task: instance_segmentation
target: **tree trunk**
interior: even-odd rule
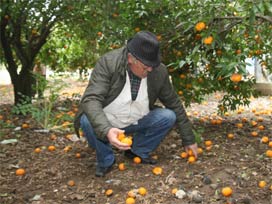
[[[33,88],[32,88],[35,81],[34,77],[30,69],[21,69],[27,71],[21,71],[19,75],[10,76],[13,84],[14,92],[14,99],[15,105],[17,105],[25,103],[31,103],[31,99],[33,94]]]

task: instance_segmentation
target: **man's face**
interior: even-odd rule
[[[137,76],[140,78],[146,78],[149,72],[150,72],[154,69],[153,68],[146,65],[141,62],[131,55],[128,56],[128,61],[132,72]]]

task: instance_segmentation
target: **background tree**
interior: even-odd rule
[[[0,28],[1,52],[4,59],[4,63],[10,75],[12,83],[14,87],[14,92],[15,104],[19,103],[26,98],[30,98],[32,93],[32,86],[34,82],[32,72],[34,65],[34,60],[47,41],[51,33],[61,25],[66,24],[71,26],[76,23],[80,19],[84,19],[90,9],[96,10],[94,1],[70,1],[60,0],[52,1],[48,0],[36,1],[27,1],[29,0],[17,1],[1,0],[1,8],[0,13],[1,19]],[[51,48],[54,50],[55,46]]]

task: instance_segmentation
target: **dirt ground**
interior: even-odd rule
[[[266,157],[266,151],[272,148],[266,143],[261,142],[261,137],[266,136],[272,141],[272,98],[268,96],[253,99],[249,107],[242,107],[239,111],[231,112],[227,115],[221,116],[216,115],[216,104],[221,95],[217,94],[208,97],[204,104],[193,104],[187,111],[198,137],[202,140],[199,145],[203,150],[196,162],[191,164],[179,156],[182,151],[181,141],[176,129],[172,130],[158,148],[152,155],[159,160],[157,165],[136,164],[124,157],[121,151],[115,149],[116,161],[112,171],[103,178],[94,177],[95,167],[95,151],[89,148],[83,136],[80,140],[74,141],[72,125],[63,122],[72,122],[73,111],[75,113],[77,101],[70,97],[75,93],[82,94],[87,83],[74,82],[73,89],[68,89],[64,91],[66,99],[59,103],[56,112],[60,112],[63,119],[61,128],[53,130],[47,133],[35,132],[40,127],[35,120],[31,118],[11,114],[12,97],[12,86],[0,86],[1,95],[0,116],[0,142],[9,139],[17,139],[16,143],[4,144],[0,143],[0,204],[20,203],[41,204],[64,204],[68,203],[79,204],[124,204],[126,200],[128,191],[134,190],[136,195],[136,204],[187,204],[191,203],[218,204],[234,203],[241,204],[272,204],[272,158]],[[233,192],[230,197],[224,197],[221,193],[221,189],[226,186],[232,187]],[[154,175],[151,170],[156,166],[161,167],[163,171],[161,175]],[[147,193],[144,197],[136,192],[139,187],[146,187]],[[15,171],[19,168],[24,168],[26,172],[24,176],[16,176]],[[123,171],[118,170],[118,164],[123,162],[127,168]],[[205,146],[205,140],[212,140],[211,150]],[[258,183],[263,180],[267,183],[264,188],[259,188]],[[107,189],[112,189],[113,193],[110,197],[104,194]],[[55,145],[56,151],[47,151],[49,145]],[[228,132],[234,134],[233,140],[227,137]],[[187,194],[184,198],[179,197],[182,190]],[[33,151],[38,147],[42,150],[39,154]],[[73,187],[67,184],[71,180],[75,181]],[[29,128],[21,128],[23,123],[27,123]],[[253,131],[258,133],[257,137],[250,136]],[[171,193],[174,188],[180,190],[175,194]],[[252,125],[252,121],[256,121],[257,125]],[[237,124],[244,125],[238,129]]]

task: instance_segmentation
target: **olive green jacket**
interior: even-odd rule
[[[85,113],[93,128],[98,138],[107,142],[107,134],[109,129],[113,127],[108,120],[102,109],[109,104],[119,95],[122,90],[126,80],[126,71],[129,67],[128,66],[127,56],[128,52],[126,47],[122,47],[122,48],[111,51],[100,58],[92,72],[88,85],[82,98],[79,106],[79,110],[76,116],[74,125],[77,135],[80,125],[80,116]],[[162,63],[160,66],[153,69],[153,71],[148,74],[147,79],[149,102],[150,111],[156,107],[155,102],[158,100],[167,108],[172,110],[176,113],[177,119],[176,123],[179,129],[181,136],[183,145],[186,146],[195,143],[195,137],[192,131],[191,124],[187,116],[183,106],[170,81],[166,67]]]

